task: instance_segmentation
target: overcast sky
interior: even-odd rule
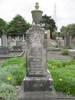
[[[31,23],[32,21],[31,10],[33,10],[35,5],[35,2],[39,2],[40,8],[43,12],[43,14],[46,14],[50,16],[54,17],[55,14],[56,16],[56,23],[59,28],[63,25],[66,25],[71,23],[75,23],[75,0],[0,0],[0,18],[2,18],[7,21],[10,21],[15,15],[19,14],[23,16],[27,21]],[[55,3],[56,5],[56,14],[54,13],[55,11]]]

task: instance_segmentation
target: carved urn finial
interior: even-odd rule
[[[40,3],[36,2],[35,7],[35,9],[39,9],[39,4]]]
[[[44,13],[40,10],[39,9],[39,3],[37,1],[35,4],[35,10],[33,10],[31,11],[33,20],[33,23],[38,24],[40,24],[40,22],[42,19],[42,13]]]

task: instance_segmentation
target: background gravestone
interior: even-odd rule
[[[8,54],[9,52],[8,46],[7,35],[3,34],[1,38],[1,43],[0,50],[0,54]]]
[[[1,38],[1,42],[3,47],[7,47],[8,46],[7,39],[7,35],[3,34]]]
[[[64,42],[65,48],[71,48],[71,37],[70,33],[67,32],[64,37]]]
[[[11,46],[11,40],[12,40],[11,36],[8,36],[8,47],[10,50]]]

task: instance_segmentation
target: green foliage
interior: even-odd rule
[[[46,25],[43,27],[47,30],[50,30],[50,33],[52,39],[52,32],[53,32],[57,29],[55,23],[55,22],[51,17],[51,16],[44,15],[43,14],[41,23]]]
[[[3,83],[0,85],[0,97],[2,97],[2,99],[0,100],[18,100],[17,97],[16,90],[14,86]]]
[[[32,26],[30,24],[25,21],[27,20],[23,20],[25,19],[21,16],[20,15],[16,15],[13,19],[14,20],[10,21],[7,25],[7,22],[0,18],[0,36],[2,36],[2,34],[7,34],[8,35],[15,36],[22,35],[20,36],[25,35],[26,37],[26,31]]]
[[[2,99],[0,100],[18,100],[17,97],[15,86],[17,85],[21,85],[22,82],[25,75],[25,59],[21,57],[16,57],[18,58],[13,58],[6,60],[0,68],[0,97],[2,97]]]
[[[61,36],[64,37],[65,33],[66,35],[67,30],[65,26],[62,26],[60,30]]]
[[[75,24],[69,24],[67,27],[68,32],[73,36],[75,36]]]
[[[56,37],[60,37],[61,36],[60,32],[56,32],[56,31],[52,33],[53,38],[56,39]]]
[[[9,84],[13,84],[14,85],[15,84],[15,80],[13,76],[7,69],[8,68],[0,68],[0,82],[1,82]]]
[[[16,16],[15,16],[11,22],[9,22],[7,30],[8,34],[8,35],[15,36],[21,35],[25,34],[26,36],[26,30],[28,30],[31,25],[25,21],[23,17],[19,15],[18,15]]]
[[[10,65],[12,66],[7,66],[3,68],[0,72],[0,81],[3,82],[14,85],[21,85],[22,82],[25,75],[25,70],[23,66],[19,65]]]
[[[25,61],[26,62],[24,58],[20,57],[15,58],[8,59],[3,63],[2,67],[5,67],[10,65],[14,66],[12,65],[24,65]]]
[[[66,26],[62,26],[60,30],[62,35],[63,36],[67,34],[65,33],[67,33],[73,37],[74,35],[75,37],[75,24],[70,24]]]
[[[6,33],[7,24],[4,20],[0,18],[0,37],[1,35]]]
[[[48,64],[48,68],[51,73],[54,80],[54,86],[57,91],[60,91],[66,93],[68,95],[75,95],[75,61],[74,60],[70,61],[61,61],[55,60],[57,61],[49,61]]]
[[[48,68],[51,73],[54,80],[54,86],[57,91],[60,91],[65,93],[69,95],[75,95],[75,60],[62,61],[56,60],[54,61],[48,61]],[[2,87],[3,88],[5,89],[2,89],[2,91],[6,91],[3,93],[4,92],[0,92],[3,94],[0,94],[0,95],[4,97],[9,98],[9,99],[5,99],[6,100],[10,100],[10,99],[11,98],[12,98],[11,94],[12,92],[9,93],[9,95],[6,95],[7,92],[8,94],[9,87],[10,87],[11,90],[11,88],[10,85],[7,89],[6,90],[7,85],[6,84],[15,85],[13,86],[17,85],[21,85],[21,84],[26,73],[25,72],[25,59],[20,57],[21,58],[13,58],[6,60],[0,69],[0,91]],[[16,100],[15,99],[11,99],[12,100]],[[2,83],[6,83],[4,84]],[[1,86],[3,85],[3,87]],[[13,97],[15,97],[14,95]]]
[[[61,53],[64,55],[68,55],[68,49],[61,49]]]
[[[7,59],[9,60],[5,61],[0,70],[0,81],[14,85],[21,85],[22,82],[25,75],[25,62],[23,58],[13,58],[11,59]]]

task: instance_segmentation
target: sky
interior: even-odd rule
[[[64,26],[70,24],[75,23],[75,0],[0,0],[0,18],[2,18],[6,21],[8,22],[12,20],[12,18],[18,14],[22,15],[24,19],[28,20],[26,21],[32,23],[32,17],[31,12],[34,8],[36,2],[38,2],[40,7],[39,10],[40,8],[43,12],[43,15],[46,14],[49,16],[50,16],[55,19],[56,23],[56,24],[59,30],[62,26]]]

